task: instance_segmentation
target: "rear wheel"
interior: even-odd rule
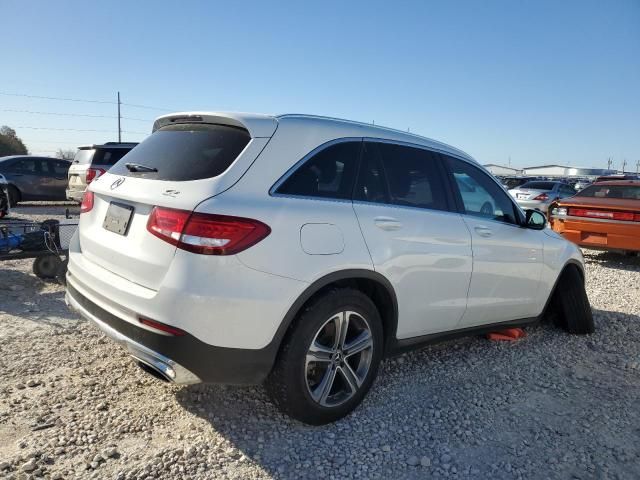
[[[36,276],[44,280],[54,279],[58,276],[63,264],[62,260],[56,255],[51,254],[38,257],[35,258],[33,265],[33,271]]]
[[[588,334],[593,333],[595,329],[592,312],[586,292],[584,282],[580,273],[576,267],[570,266],[563,271],[556,287],[552,301],[552,306],[554,311],[556,323],[568,332],[574,334]]]
[[[382,355],[383,334],[380,316],[373,302],[360,291],[349,288],[334,289],[313,301],[298,317],[284,342],[273,370],[267,380],[265,386],[272,400],[281,411],[305,423],[319,425],[335,421],[347,415],[359,405],[374,381]]]
[[[7,189],[9,198],[9,201],[10,207],[15,207],[21,199],[21,195],[19,190],[14,186],[13,185],[9,185]]]

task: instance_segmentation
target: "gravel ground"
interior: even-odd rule
[[[437,345],[384,362],[375,385],[361,407],[346,419],[325,427],[308,427],[284,417],[269,403],[262,389],[215,386],[178,387],[159,382],[138,369],[122,350],[65,307],[62,286],[40,281],[31,273],[31,260],[0,262],[0,443],[0,478],[208,478],[252,479],[257,478],[525,478],[639,478],[640,470],[640,258],[627,258],[616,254],[587,251],[588,292],[595,314],[597,333],[588,337],[574,337],[547,325],[527,329],[527,337],[515,343],[493,343],[479,337]],[[17,208],[12,215],[43,219],[63,209],[39,205]]]

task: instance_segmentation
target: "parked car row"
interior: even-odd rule
[[[14,206],[19,202],[36,200],[45,201],[72,200],[79,202],[87,185],[106,171],[135,146],[137,143],[126,143],[108,142],[104,144],[84,146],[79,148],[73,161],[61,159],[28,155],[21,155],[0,157],[0,173],[6,180],[9,205]]]

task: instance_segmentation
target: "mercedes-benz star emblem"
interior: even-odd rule
[[[113,190],[120,186],[123,182],[124,183],[125,180],[126,179],[121,177],[113,182],[110,187],[111,190]]]

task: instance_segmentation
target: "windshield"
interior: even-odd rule
[[[201,124],[175,124],[159,129],[126,155],[111,168],[110,172],[119,175],[161,180],[182,181],[195,180],[215,177],[223,173],[234,161],[250,141],[249,133],[245,129],[223,125]],[[127,164],[136,164],[138,168],[127,168]]]
[[[535,182],[526,182],[519,188],[524,189],[549,190],[553,190],[553,189],[556,184],[555,182],[537,182],[533,181]]]
[[[640,186],[630,185],[592,185],[579,192],[579,197],[606,198],[627,199],[640,200]]]

